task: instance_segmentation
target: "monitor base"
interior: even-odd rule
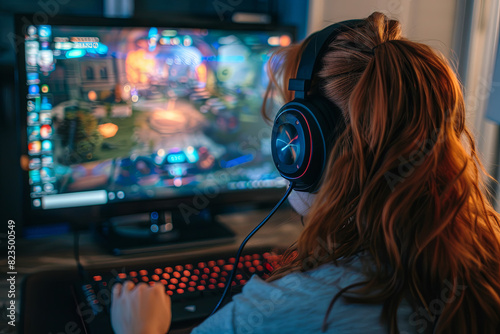
[[[149,218],[152,213],[128,216],[114,217],[96,226],[94,233],[97,240],[103,247],[115,255],[125,255],[166,250],[218,245],[234,242],[236,238],[234,232],[208,214],[189,224],[184,223],[180,217],[174,212],[162,212],[154,216],[159,218],[153,221]]]

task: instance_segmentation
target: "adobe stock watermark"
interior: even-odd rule
[[[208,208],[212,200],[216,198],[232,179],[232,177],[235,173],[237,166],[234,167],[224,168],[207,177],[208,185],[200,189],[193,189],[194,195],[191,203],[183,203],[179,204],[178,208],[182,216],[185,223],[189,224],[192,216],[198,216],[204,210]],[[247,136],[246,139],[240,142],[238,148],[238,152],[242,155],[251,155],[256,156],[263,147],[263,141],[266,140],[270,145],[271,129],[266,127],[267,128],[261,128],[257,133]]]
[[[122,267],[120,271],[113,269],[111,272],[112,277],[106,284],[107,288],[100,289],[96,295],[99,305],[90,306],[86,300],[79,300],[79,303],[76,308],[76,312],[87,325],[95,321],[96,317],[94,309],[95,307],[100,311],[105,311],[101,308],[110,308],[112,301],[112,288],[115,283],[121,283],[121,281],[117,279],[119,273],[124,273],[126,268]],[[68,321],[61,330],[56,334],[67,334],[86,333],[86,329],[81,328],[81,324],[74,321]],[[75,289],[80,289],[82,286],[75,286]],[[83,294],[82,290],[77,292]]]
[[[223,21],[225,17],[225,14],[228,13],[232,14],[236,9],[236,7],[240,6],[243,2],[243,0],[213,0],[212,4],[221,21]]]
[[[257,300],[254,298],[250,298],[249,301],[253,306],[251,311],[246,316],[238,315],[235,322],[238,327],[238,332],[245,334],[259,333],[263,330],[260,327],[266,319],[272,318],[278,306],[282,305],[286,300],[284,292],[279,289],[273,289],[266,298]],[[301,287],[300,279],[296,276],[287,275],[279,280],[291,291],[300,291]]]
[[[397,17],[402,14],[405,10],[409,9],[411,1],[413,0],[379,0],[377,3],[377,10],[383,13],[391,18],[396,17]]]
[[[23,15],[20,19],[26,28],[32,25],[44,25],[48,23],[49,19],[59,14],[61,6],[68,4],[71,0],[38,0],[37,3],[41,10],[37,11],[32,15],[31,19]],[[19,51],[19,46],[23,44],[25,40],[24,36],[19,36],[12,32],[7,33],[7,37],[16,53],[20,52]]]
[[[480,106],[480,102],[483,102],[489,99],[490,95],[495,92],[495,87],[500,87],[500,82],[492,81],[491,83],[483,77],[481,77],[478,82],[476,87],[474,91],[469,94],[465,93],[466,97],[465,99],[467,112],[476,112]]]
[[[390,171],[387,171],[384,176],[391,190],[394,191],[397,184],[404,182],[407,179],[414,173],[417,167],[424,163],[424,162],[434,148],[436,144],[444,142],[444,136],[439,136],[440,129],[435,129],[431,138],[426,139],[422,142],[418,143],[418,147],[409,154],[408,160],[401,156],[398,159],[400,162],[397,169],[397,174]]]
[[[416,329],[417,333],[424,333],[430,323],[433,324],[443,312],[447,304],[453,303],[463,292],[468,287],[465,285],[459,285],[455,280],[455,284],[452,284],[449,280],[444,280],[445,287],[442,289],[439,297],[431,301],[428,306],[428,312],[424,307],[420,307],[409,316],[409,324]],[[411,334],[405,331],[402,331],[401,334]]]

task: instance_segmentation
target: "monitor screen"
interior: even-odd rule
[[[290,44],[294,35],[288,29],[216,29],[158,26],[78,25],[68,24],[32,25],[25,28],[21,88],[25,85],[21,100],[22,114],[26,121],[23,150],[28,159],[27,182],[30,210],[37,211],[168,199],[195,195],[201,193],[233,193],[258,189],[283,188],[286,184],[273,165],[270,146],[271,127],[261,118],[260,109],[267,84],[266,63],[273,48]]]

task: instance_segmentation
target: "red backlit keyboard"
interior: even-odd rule
[[[198,257],[185,260],[181,263],[148,264],[126,268],[102,268],[97,270],[87,269],[92,283],[88,284],[88,292],[84,293],[89,304],[98,304],[92,298],[98,299],[101,304],[110,306],[106,299],[110,294],[110,287],[115,283],[130,280],[136,283],[143,282],[152,285],[156,282],[164,283],[166,291],[172,298],[172,318],[173,324],[206,317],[210,314],[222,294],[223,289],[228,281],[236,259],[228,254],[219,254],[203,258]],[[253,251],[241,256],[232,286],[233,294],[239,292],[254,273],[265,280],[276,267],[279,261],[279,255],[271,252],[259,252]],[[109,313],[109,308],[102,307],[102,313]]]

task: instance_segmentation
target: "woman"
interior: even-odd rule
[[[322,94],[340,107],[345,118],[347,126],[331,153],[322,184],[314,199],[306,219],[306,225],[293,249],[289,251],[281,266],[266,282],[254,277],[234,300],[195,329],[193,333],[259,333],[263,332],[342,333],[499,333],[500,329],[500,218],[487,201],[482,180],[485,173],[476,153],[474,141],[465,124],[465,107],[460,83],[445,59],[425,45],[402,38],[400,23],[374,12],[360,27],[340,33],[323,57],[322,67],[313,83],[313,93]],[[112,315],[114,328],[119,333],[165,333],[170,325],[170,302],[161,285],[153,288],[127,283],[114,289]],[[265,100],[278,92],[288,101],[294,98],[287,88],[287,80],[295,75],[301,53],[306,42],[277,51],[270,62],[271,83]]]

